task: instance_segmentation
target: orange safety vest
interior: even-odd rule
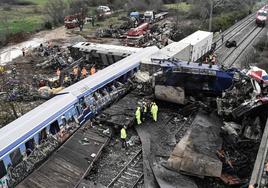
[[[88,73],[86,69],[87,68],[83,68],[81,72],[82,74],[82,76],[86,77],[87,73]]]
[[[95,67],[93,67],[90,69],[90,73],[91,75],[95,74],[96,70]]]

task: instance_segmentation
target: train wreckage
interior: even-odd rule
[[[118,47],[118,54],[113,46],[99,45],[83,42],[72,47],[74,62],[89,61],[92,57],[105,64],[106,68],[64,89],[54,97],[43,104],[0,130],[0,178],[3,185],[7,187],[54,187],[83,187],[87,175],[92,169],[102,150],[117,133],[119,128],[125,126],[129,128],[134,126],[140,139],[138,150],[134,153],[130,162],[109,182],[105,186],[116,187],[116,183],[130,188],[143,181],[145,186],[154,186],[155,182],[161,187],[195,187],[206,178],[215,178],[227,185],[248,185],[267,119],[267,113],[268,95],[267,90],[268,76],[265,71],[256,67],[252,67],[248,70],[239,70],[235,68],[227,68],[211,63],[204,62],[202,58],[213,54],[212,40],[213,36],[210,32],[199,31],[181,42],[175,42],[159,50],[156,46],[141,49],[128,47],[123,49]],[[161,113],[156,126],[151,121],[144,121],[142,126],[135,126],[135,108],[145,101],[155,101],[159,103]],[[138,177],[134,178],[132,183],[126,181],[122,183],[123,173],[128,172],[128,164],[132,166],[133,162],[140,165],[135,169]],[[169,111],[166,106],[175,104],[174,111]],[[127,144],[135,146],[135,137]],[[59,171],[64,171],[63,179]],[[211,187],[211,184],[205,184],[204,187]],[[161,138],[161,143],[157,142]],[[52,181],[43,181],[47,179]]]

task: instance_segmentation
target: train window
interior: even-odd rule
[[[6,167],[5,166],[3,160],[0,160],[0,179],[4,177],[7,173]]]
[[[26,155],[29,156],[34,149],[35,147],[35,142],[33,138],[32,138],[25,143],[26,151]]]
[[[53,135],[57,134],[60,130],[60,128],[57,120],[53,122],[50,126],[50,130],[49,130],[52,135]]]
[[[39,144],[43,143],[41,142],[47,139],[47,135],[46,128],[44,128],[44,130],[43,128],[39,134]]]
[[[10,153],[10,156],[9,154],[12,164],[12,166],[17,166],[21,161],[22,163],[23,157],[21,153],[19,148],[16,148],[15,150]]]

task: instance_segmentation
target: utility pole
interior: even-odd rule
[[[212,29],[212,24],[213,10],[213,0],[210,0],[210,12],[209,25],[209,31],[213,30]]]

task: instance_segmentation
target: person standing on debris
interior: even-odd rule
[[[217,64],[216,63],[216,55],[213,54],[212,56],[211,63],[213,65]]]
[[[126,126],[125,126],[121,129],[120,133],[121,133],[120,137],[121,137],[122,144],[122,148],[127,148],[126,140],[127,136],[126,130]]]
[[[94,65],[93,65],[90,70],[90,75],[91,75],[95,74],[96,70]]]
[[[142,123],[141,120],[141,111],[140,107],[137,107],[135,114],[136,120],[138,125],[140,125]]]
[[[155,102],[153,102],[151,108],[151,113],[154,121],[156,122],[157,121],[158,107]]]
[[[86,78],[88,73],[85,67],[83,67],[81,73],[83,78]]]
[[[224,35],[225,34],[221,33],[221,38],[222,44],[224,41]]]
[[[148,110],[147,109],[147,104],[144,100],[142,104],[142,121],[145,121],[147,114]]]
[[[78,78],[78,67],[77,66],[73,68],[73,74],[76,81]]]

